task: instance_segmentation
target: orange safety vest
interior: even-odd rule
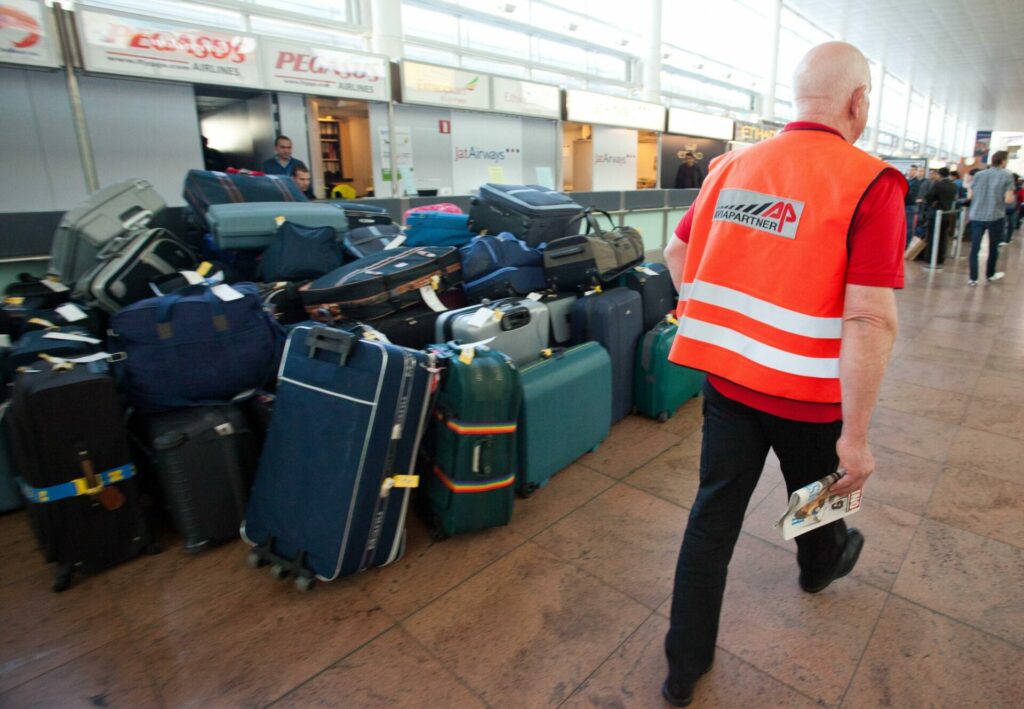
[[[671,361],[721,377],[760,393],[802,401],[828,403],[841,402],[839,367],[848,255],[848,237],[856,209],[870,186],[889,166],[831,133],[819,130],[792,130],[742,151],[717,157],[697,199],[685,263],[678,309],[678,334],[669,356]]]

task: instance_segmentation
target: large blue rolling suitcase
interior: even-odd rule
[[[607,350],[612,362],[612,422],[616,422],[627,416],[633,408],[633,373],[637,345],[644,332],[642,297],[635,291],[621,287],[579,298],[573,303],[570,316],[572,328],[572,343],[577,344],[589,341],[598,342]]]
[[[315,578],[327,581],[395,561],[404,552],[406,515],[412,487],[419,482],[413,474],[416,453],[431,407],[437,372],[433,356],[320,325],[306,324],[294,328],[289,337],[278,378],[274,410],[242,530],[243,539],[255,547],[248,558],[252,566],[270,563],[277,578],[292,574],[300,590],[309,590]]]

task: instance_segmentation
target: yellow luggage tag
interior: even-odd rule
[[[285,223],[286,219],[286,217],[282,215],[278,215],[280,216],[275,217],[275,223],[277,227],[279,227]]]
[[[195,270],[195,272],[204,277],[208,276],[210,272],[213,267],[212,263],[208,261],[203,261]]]
[[[415,488],[419,487],[419,475],[395,475],[393,478],[395,488],[405,489],[408,488]]]
[[[467,366],[471,364],[475,356],[475,347],[461,347],[458,361]]]

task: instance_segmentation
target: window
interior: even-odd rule
[[[469,48],[473,48],[490,53],[499,54],[520,58],[529,56],[530,50],[530,38],[527,34],[468,19],[461,19],[461,27],[462,45]]]
[[[752,94],[715,83],[704,81],[696,77],[675,72],[662,71],[662,91],[689,98],[698,99],[708,103],[740,110],[752,110]]]
[[[470,55],[462,57],[461,64],[463,68],[495,74],[514,77],[523,79],[527,79],[529,74],[528,70],[522,65],[495,61]]]
[[[891,74],[885,73],[880,100],[880,129],[895,134],[901,133],[906,116],[908,92],[907,85]]]
[[[920,144],[924,142],[927,119],[927,104],[924,96],[917,92],[911,91],[910,96],[910,104],[907,119],[906,133],[908,140],[912,140]]]
[[[246,30],[245,18],[242,13],[198,4],[171,0],[89,0],[88,5],[92,7],[109,9],[175,21],[205,25],[205,26],[242,31]]]
[[[363,51],[367,50],[366,42],[363,37],[324,27],[314,28],[307,25],[289,22],[278,19],[252,16],[250,19],[251,31],[260,35],[281,37],[312,44],[319,44],[342,47]]]
[[[458,18],[443,11],[437,11],[429,10],[419,6],[405,4],[402,9],[402,18],[403,32],[406,37],[416,37],[434,40],[454,45],[459,45],[459,25]]]
[[[551,84],[569,88],[576,88],[581,89],[588,88],[585,80],[577,76],[568,75],[541,69],[531,69],[530,74],[531,80],[543,83]]]
[[[303,0],[299,3],[292,0],[242,0],[245,4],[285,11],[293,15],[305,15],[315,19],[341,23],[351,23],[355,21],[354,8],[349,7],[350,3],[343,0]]]
[[[945,114],[943,109],[935,104],[931,104],[931,108],[928,121],[927,136],[926,142],[930,146],[937,146],[941,144],[941,138]]]
[[[671,46],[664,48],[672,53],[680,49],[736,70],[743,78],[737,77],[736,85],[748,88],[749,79],[764,81],[770,62],[771,34],[771,0],[670,0],[663,3],[662,42]]]
[[[459,58],[457,52],[414,44],[405,43],[404,48],[404,57],[410,60],[437,64],[445,66],[454,67],[459,65]]]

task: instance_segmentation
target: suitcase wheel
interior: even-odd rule
[[[295,578],[294,584],[297,590],[301,592],[308,592],[315,586],[315,579],[310,576],[299,576]]]
[[[53,592],[59,593],[67,590],[71,585],[74,572],[74,565],[66,564],[58,567],[55,581],[52,587]]]
[[[671,417],[668,411],[663,411],[658,413],[657,420],[661,423],[665,423]]]
[[[529,498],[540,486],[536,483],[528,483],[527,485],[521,488],[520,493],[523,498]]]
[[[258,551],[250,551],[247,556],[246,560],[248,567],[255,569],[261,568],[269,563]]]
[[[271,568],[271,575],[275,578],[280,580],[288,577],[290,572],[284,565],[280,564],[273,564]]]
[[[163,551],[162,547],[159,542],[152,542],[145,547],[144,552],[147,555],[155,555],[159,554]]]

